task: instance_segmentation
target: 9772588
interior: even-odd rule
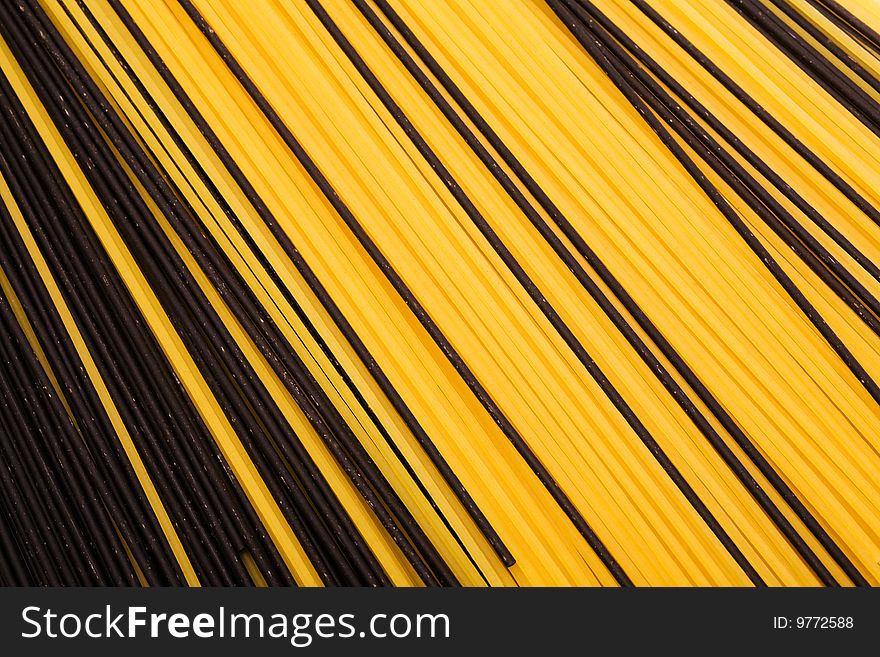
[[[851,616],[798,616],[794,617],[776,616],[773,619],[773,628],[783,630],[787,629],[808,630],[845,630],[854,628],[854,618]]]

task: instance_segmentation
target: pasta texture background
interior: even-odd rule
[[[0,578],[4,584],[464,586],[860,586],[880,583],[880,82],[880,4],[868,0],[16,0],[0,3]]]

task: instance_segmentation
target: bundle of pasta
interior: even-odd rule
[[[16,0],[0,4],[0,399],[0,579],[7,584],[156,585],[870,585],[880,581],[880,387],[880,42],[878,13],[867,3],[808,0],[303,0]]]

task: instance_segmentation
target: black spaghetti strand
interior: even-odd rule
[[[15,529],[9,519],[4,500],[0,497],[0,555],[2,555],[2,563],[0,569],[2,569],[3,585],[8,586],[21,587],[33,585],[32,577],[16,540]],[[4,404],[4,400],[0,400],[0,405]]]

